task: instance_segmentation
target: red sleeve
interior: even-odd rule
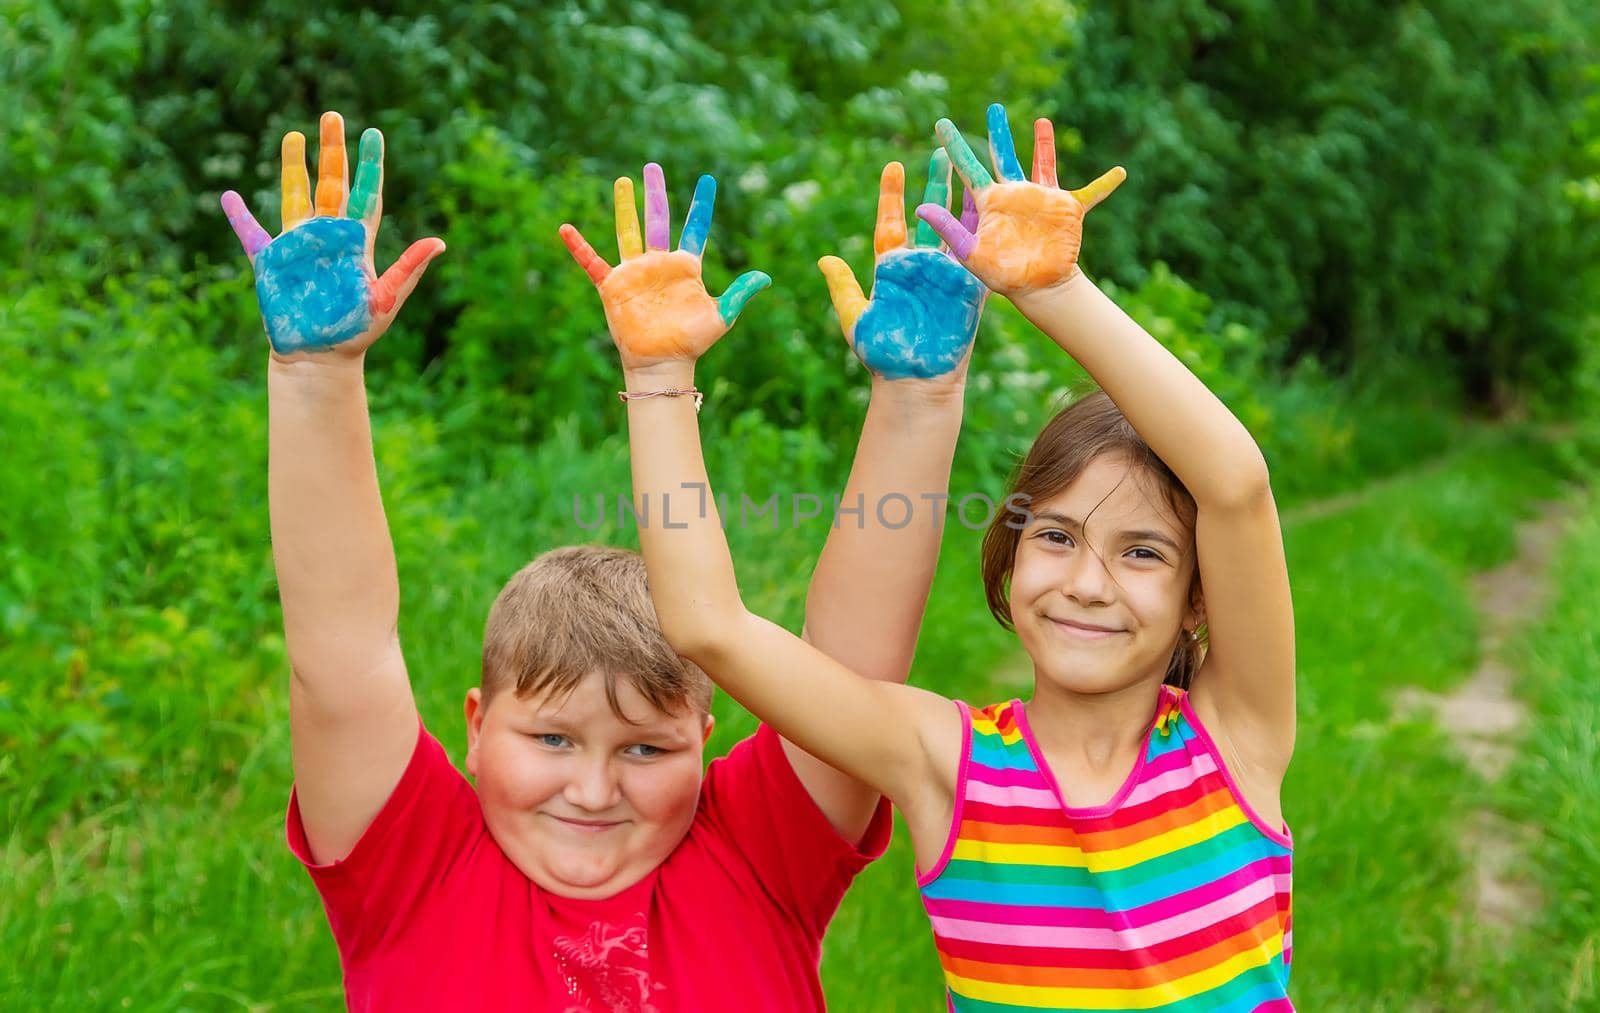
[[[311,857],[296,796],[292,790],[285,823],[288,848],[306,867],[322,899],[335,940],[347,966],[411,922],[412,912],[486,832],[475,790],[449,760],[441,744],[419,724],[418,741],[407,767],[387,801],[346,858],[329,864],[316,864]]]
[[[757,732],[710,765],[702,793],[702,819],[742,854],[769,894],[820,939],[854,877],[888,847],[892,828],[889,802],[882,798],[860,842],[850,842],[839,835],[795,774],[776,732],[763,723]]]

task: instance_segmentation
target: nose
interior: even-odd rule
[[[602,812],[615,806],[620,800],[620,786],[609,758],[601,755],[580,758],[574,765],[563,792],[565,801],[577,808],[592,812]]]
[[[1078,551],[1071,553],[1065,558],[1060,590],[1070,599],[1082,605],[1108,604],[1113,598],[1115,582],[1097,550],[1085,541]]]

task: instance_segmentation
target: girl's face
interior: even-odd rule
[[[1189,596],[1196,565],[1192,531],[1168,509],[1160,479],[1117,455],[1096,457],[1062,493],[1032,504],[1016,549],[1010,585],[1011,613],[1020,639],[1034,663],[1037,679],[1076,694],[1099,694],[1126,688],[1146,679],[1160,683],[1179,638],[1203,619],[1200,603]]]

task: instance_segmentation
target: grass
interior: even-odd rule
[[[284,650],[265,530],[265,424],[257,350],[217,350],[216,333],[258,334],[252,308],[223,280],[210,295],[108,291],[92,313],[25,296],[0,311],[0,431],[14,437],[0,480],[0,953],[0,1008],[186,1010],[339,1008],[338,960],[312,885],[281,843],[289,772]],[[1293,523],[1287,533],[1300,631],[1302,725],[1285,805],[1298,842],[1295,988],[1304,1009],[1410,1008],[1494,986],[1452,942],[1461,896],[1454,813],[1479,791],[1434,728],[1390,725],[1386,694],[1403,683],[1441,689],[1466,674],[1476,647],[1465,577],[1506,557],[1515,520],[1577,469],[1572,459],[1519,432],[1467,432],[1436,416],[1427,426],[1393,427],[1391,443],[1358,431],[1348,444],[1364,457],[1324,481],[1275,461],[1296,501],[1397,469],[1452,437],[1459,444],[1436,470],[1389,482],[1345,511]],[[570,496],[627,489],[626,449],[619,439],[584,442],[575,423],[530,446],[483,402],[375,368],[371,379],[378,459],[403,582],[402,630],[421,712],[455,757],[462,755],[461,695],[476,679],[483,618],[502,581],[539,550],[580,539],[629,543],[625,527],[577,531]],[[937,1009],[940,983],[903,833],[848,897],[825,947],[824,980],[835,1009]],[[988,701],[1013,691],[1013,642],[986,617],[977,572],[977,531],[950,525],[913,679],[943,693]],[[850,449],[751,415],[712,421],[710,468],[721,490],[766,495],[842,488]],[[745,593],[757,610],[797,628],[807,573],[828,527],[816,520],[802,529],[731,531]],[[953,482],[957,490],[995,490],[1007,463],[997,433],[1023,431],[976,391]],[[1593,971],[1592,892],[1546,931],[1559,932],[1561,973],[1522,976],[1528,990],[1555,997]],[[1559,780],[1584,754],[1581,724],[1551,738],[1546,766],[1519,773],[1528,795],[1563,813],[1594,798]],[[1575,834],[1551,838],[1577,892],[1587,856]],[[751,728],[750,718],[720,698],[717,752]],[[1594,672],[1565,656],[1549,666]],[[1561,716],[1564,688],[1547,705]]]

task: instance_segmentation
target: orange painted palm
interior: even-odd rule
[[[1079,190],[1062,190],[1057,183],[1053,127],[1047,118],[1036,121],[1032,182],[1028,181],[1019,162],[1003,106],[994,103],[988,110],[990,152],[996,175],[991,175],[949,119],[939,119],[935,130],[956,171],[973,193],[979,216],[976,231],[971,231],[942,207],[924,203],[916,213],[944,239],[951,251],[990,289],[1008,296],[1054,286],[1070,278],[1077,269],[1084,215],[1126,179],[1126,171],[1117,166]]]
[[[704,174],[698,182],[677,250],[670,250],[670,220],[664,178],[659,164],[645,165],[645,229],[642,241],[632,179],[619,177],[614,186],[616,231],[621,262],[614,268],[605,262],[572,224],[562,224],[559,235],[599,290],[612,336],[626,370],[674,360],[695,360],[728,331],[749,299],[771,282],[764,272],[752,271],[739,276],[720,298],[711,298],[702,281],[702,256],[711,221],[715,196],[715,179]]]

